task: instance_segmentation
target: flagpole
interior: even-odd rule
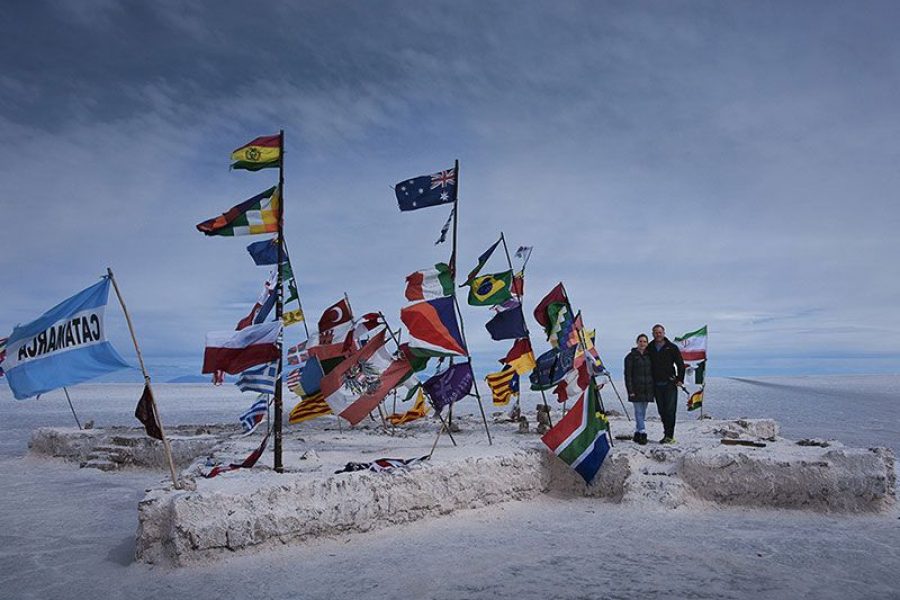
[[[622,407],[628,421],[631,422],[630,415],[625,405],[609,372],[604,365],[604,369],[607,378],[611,385]],[[585,360],[587,360],[587,345],[584,336],[583,331],[579,330],[579,339],[582,345],[582,348],[585,354]],[[571,306],[566,288],[562,282],[561,283],[566,299],[567,307],[570,313],[574,312]]]
[[[589,371],[590,375],[590,379],[589,386],[594,385],[597,395],[598,403],[602,412],[606,414],[605,407],[603,403],[602,398],[596,385],[595,377],[593,371]],[[587,361],[588,357],[583,330],[576,328],[578,332],[578,342],[584,354],[584,360]],[[566,301],[567,309],[571,315],[573,311],[564,283],[560,282]],[[613,436],[611,432],[611,425],[607,418],[607,434],[611,447],[613,444]]]
[[[273,404],[274,418],[272,422],[274,433],[273,454],[274,452],[273,467],[277,473],[284,473],[283,462],[282,431],[283,427],[282,355],[284,334],[282,321],[283,313],[283,265],[285,253],[284,225],[284,205],[285,201],[284,184],[284,131],[282,128],[279,132],[279,203],[277,213],[277,235],[278,239],[277,250],[276,319],[282,326],[281,331],[277,339],[278,356]]]
[[[524,318],[524,307],[523,303],[524,289],[524,263],[523,266],[522,293],[515,292],[516,297],[520,304],[520,306],[523,310],[523,322],[525,327],[526,337],[528,339],[529,345],[533,348],[530,336],[530,332],[527,323]],[[513,271],[512,263],[504,233],[505,232],[501,231],[501,239],[510,271]],[[547,402],[545,392],[542,388],[540,391],[544,405],[547,411],[548,420],[551,427],[553,426],[552,420],[550,416],[550,408]],[[515,273],[513,272],[513,286],[515,289]],[[521,382],[520,384],[520,399],[521,397]]]
[[[78,418],[74,408],[68,391],[64,385],[63,390],[65,395],[69,406],[78,427],[80,431],[82,428],[81,424]],[[702,404],[701,409],[702,411]]]
[[[439,431],[439,436],[441,430],[446,429],[451,440],[454,446],[458,446],[457,445],[447,422],[445,422],[443,417],[435,406],[433,400],[423,386],[422,391],[432,407],[435,413],[441,421],[442,427]],[[398,351],[400,351],[400,342],[398,338],[392,330],[383,313],[384,312],[379,311],[379,315],[385,326],[391,338],[397,346]]]
[[[139,364],[143,375],[146,388],[149,392],[150,402],[155,419],[159,427],[163,445],[174,487],[180,490],[180,485],[176,474],[170,446],[159,414],[155,399],[155,395],[152,388],[150,375],[147,372],[137,340],[133,325],[122,295],[120,291],[111,268],[107,268],[107,273],[123,311],[135,349]]]
[[[457,255],[457,237],[458,215],[458,196],[460,181],[459,160],[455,159],[454,170],[456,181],[452,213],[453,217],[453,227],[452,246],[450,263],[451,265],[451,273],[454,304],[456,304],[456,289]],[[448,408],[448,432],[451,431],[453,411],[453,403]],[[454,364],[452,355],[449,360],[451,366]]]
[[[457,244],[458,216],[459,212],[458,205],[458,196],[460,184],[459,162],[457,158],[455,162],[456,186],[456,191],[454,200],[453,219],[453,240],[452,259],[453,267],[452,272],[453,294],[453,301],[459,319],[460,331],[467,355],[467,360],[473,380],[473,387],[489,443],[492,446],[492,439],[487,422],[480,393],[478,389],[477,381],[472,364],[472,360],[469,351],[464,328],[464,323],[457,297],[456,279],[457,263]],[[448,422],[452,417],[452,403],[448,415]],[[450,357],[451,365],[454,357]]]

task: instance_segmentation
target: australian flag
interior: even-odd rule
[[[434,174],[421,176],[405,180],[397,184],[394,188],[400,210],[408,211],[455,202],[457,194],[457,173],[455,167],[448,170],[440,171]]]

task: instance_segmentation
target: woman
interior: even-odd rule
[[[645,420],[648,403],[654,400],[654,389],[652,369],[650,357],[647,351],[649,338],[644,334],[639,334],[636,339],[636,345],[626,357],[624,362],[625,374],[625,383],[629,400],[634,405],[635,421],[635,430],[633,441],[642,445],[647,444],[648,438],[645,428]]]

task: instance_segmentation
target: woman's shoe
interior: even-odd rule
[[[646,445],[648,442],[648,437],[646,433],[642,433],[638,434],[639,437],[640,438],[636,440],[638,444],[642,445]]]
[[[641,435],[639,432],[635,432],[633,436],[633,442],[638,443],[640,443]]]

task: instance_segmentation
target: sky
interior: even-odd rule
[[[0,76],[0,136],[8,147],[0,166],[0,207],[5,251],[0,254],[0,332],[13,330],[113,268],[129,307],[150,372],[160,379],[199,373],[206,331],[231,329],[257,298],[267,271],[253,265],[244,247],[256,238],[206,238],[193,227],[277,182],[277,171],[228,171],[230,151],[257,136],[285,131],[285,231],[304,306],[312,321],[346,291],[357,314],[380,309],[398,326],[406,275],[448,259],[451,244],[434,245],[448,206],[400,213],[391,187],[401,180],[460,164],[459,265],[464,273],[503,230],[511,247],[535,246],[526,274],[526,312],[560,280],[597,335],[600,352],[615,373],[638,334],[661,322],[672,337],[709,324],[709,375],[759,375],[900,372],[898,193],[900,186],[900,39],[896,34],[900,5],[894,2],[341,2],[265,3],[83,0],[18,2],[4,7],[0,43],[6,61]],[[488,309],[462,306],[468,342],[481,372],[491,371],[510,344],[491,341],[484,329]],[[134,357],[121,311],[109,305],[109,337],[129,361]],[[548,347],[530,319],[538,351]],[[501,253],[485,270],[507,268]],[[287,330],[288,342],[303,339],[296,327]]]

